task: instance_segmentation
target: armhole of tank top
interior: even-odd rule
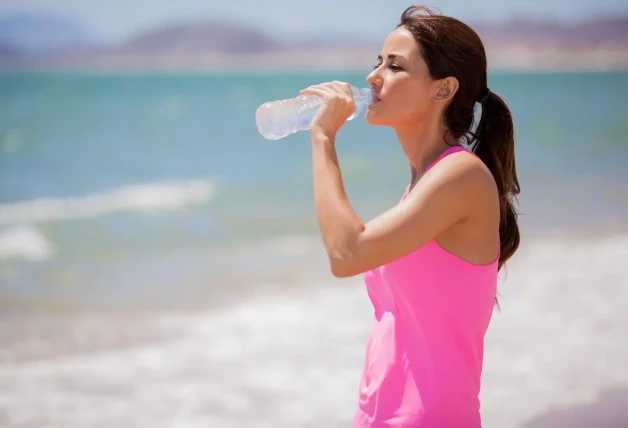
[[[440,243],[435,239],[433,239],[433,243],[441,250],[457,259],[465,264],[469,266],[476,267],[487,267],[499,262],[501,255],[501,237],[498,231],[498,242],[497,255],[495,259],[491,262],[487,264],[475,264],[470,262],[442,247]],[[449,148],[444,152],[434,161],[427,167],[424,173],[426,173],[434,166],[440,161],[446,157],[452,154],[464,151],[473,155],[477,157],[477,155],[465,147],[461,145],[457,145]],[[402,202],[407,195],[407,188],[402,198]]]

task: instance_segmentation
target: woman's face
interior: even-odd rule
[[[366,120],[369,124],[396,128],[415,125],[421,122],[432,105],[435,96],[438,91],[438,82],[430,77],[427,65],[420,54],[419,46],[409,31],[403,26],[396,29],[386,38],[374,70],[367,77],[366,81],[374,89],[374,101],[368,108],[366,115]]]

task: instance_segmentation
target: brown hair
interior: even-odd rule
[[[464,139],[474,152],[490,170],[495,180],[499,194],[500,204],[500,254],[498,266],[499,270],[519,247],[520,237],[514,201],[520,190],[515,164],[514,129],[510,110],[500,97],[487,88],[487,64],[484,46],[478,34],[466,24],[454,18],[436,14],[425,6],[415,5],[406,9],[401,16],[399,27],[403,26],[410,31],[419,46],[422,56],[428,67],[430,75],[434,80],[452,76],[459,81],[459,88],[444,112],[445,125],[457,140]],[[482,108],[481,118],[474,133],[472,130],[474,123],[474,109],[476,102],[481,102]]]

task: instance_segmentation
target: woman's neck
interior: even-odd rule
[[[448,132],[446,128],[438,126],[426,126],[426,124],[419,123],[409,128],[404,128],[395,130],[403,150],[410,164],[411,174],[411,180],[409,188],[410,190],[422,175],[427,167],[431,164],[443,153],[449,148],[459,144],[457,140]]]

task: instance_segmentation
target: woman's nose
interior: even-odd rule
[[[372,87],[377,87],[381,86],[381,76],[379,71],[379,67],[377,67],[377,68],[367,75],[366,80],[367,84]]]

